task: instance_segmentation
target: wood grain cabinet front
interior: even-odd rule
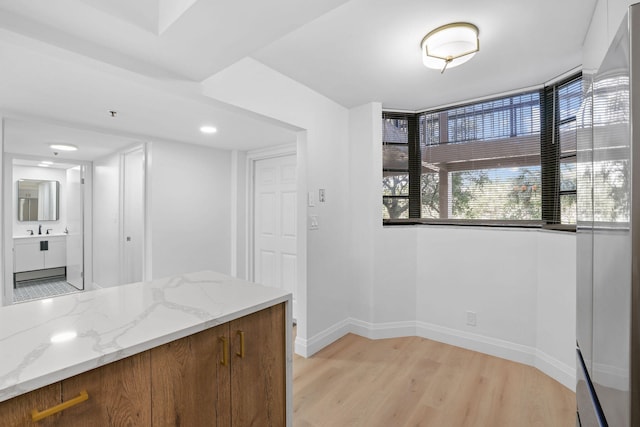
[[[225,324],[172,342],[151,350],[151,384],[152,406],[152,426],[157,427],[196,426],[223,426],[217,403],[226,397],[220,395],[219,384],[229,379],[220,377],[225,374],[220,365],[223,355],[222,345],[218,344],[218,338],[226,333],[229,327]]]
[[[0,425],[8,427],[45,426],[54,426],[59,425],[57,421],[60,414],[56,414],[37,422],[32,420],[32,411],[41,411],[55,406],[61,403],[61,383],[56,383],[27,393],[6,401],[0,403]]]
[[[149,426],[151,422],[150,365],[150,359],[149,350],[72,377],[61,382],[62,396],[64,402],[80,395],[84,391],[88,394],[89,399],[61,412],[59,425],[67,427],[96,427],[100,426],[119,427],[128,427]]]
[[[0,425],[16,427],[35,426],[93,427],[104,426],[150,426],[150,399],[149,352],[144,352],[92,370],[0,403]]]
[[[285,315],[284,304],[280,304],[230,322],[229,327],[231,347],[230,384],[231,427],[258,426],[282,427],[286,425],[286,404],[285,371],[286,367],[285,352]]]
[[[233,427],[264,426],[281,427],[285,425],[286,366],[285,353],[285,304],[280,304],[151,350],[153,410],[152,408],[153,427],[186,426],[216,426]]]
[[[157,427],[193,426],[282,427],[286,425],[286,397],[285,305],[282,303],[235,320],[100,367],[0,403],[0,425],[9,427],[40,426],[90,427],[150,426]]]

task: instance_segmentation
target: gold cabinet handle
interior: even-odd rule
[[[244,358],[245,354],[245,345],[244,332],[242,331],[237,331],[237,335],[239,335],[240,339],[240,350],[235,354],[241,358]]]
[[[222,336],[224,337],[219,337],[219,342],[220,340],[223,344],[223,349],[222,360],[220,361],[220,365],[227,366],[228,363],[229,345],[227,337]]]
[[[79,396],[76,397],[60,404],[44,410],[39,412],[36,408],[32,412],[32,421],[36,422],[50,416],[74,406],[85,401],[89,399],[89,396],[86,390],[80,392]]]

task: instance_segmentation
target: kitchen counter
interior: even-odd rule
[[[286,324],[291,325],[291,295],[281,290],[262,286],[214,272],[208,271],[84,292],[8,306],[0,308],[0,402],[92,369],[258,311],[278,303],[287,302]],[[291,369],[292,363],[291,334],[286,334],[286,373],[287,414],[291,409]]]

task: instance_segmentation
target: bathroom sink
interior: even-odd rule
[[[51,233],[49,234],[45,234],[37,235],[39,234],[29,235],[25,235],[13,236],[14,239],[18,239],[37,238],[58,237],[59,236],[66,236],[69,234],[63,233]]]

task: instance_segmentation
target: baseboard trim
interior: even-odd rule
[[[536,368],[574,392],[576,378],[575,369],[536,348],[474,333],[458,330],[420,321],[409,321],[378,323],[372,323],[348,317],[308,339],[296,338],[295,347],[296,353],[304,357],[309,357],[350,332],[371,339],[395,338],[409,336],[417,336],[525,364]]]
[[[559,382],[574,392],[576,391],[576,373],[575,369],[540,350],[536,350],[536,361],[534,366],[545,374]]]
[[[306,358],[311,356],[330,344],[336,341],[351,331],[350,320],[349,318],[341,321],[308,339],[303,339],[299,337],[296,337],[295,344],[295,352],[300,355]]]

